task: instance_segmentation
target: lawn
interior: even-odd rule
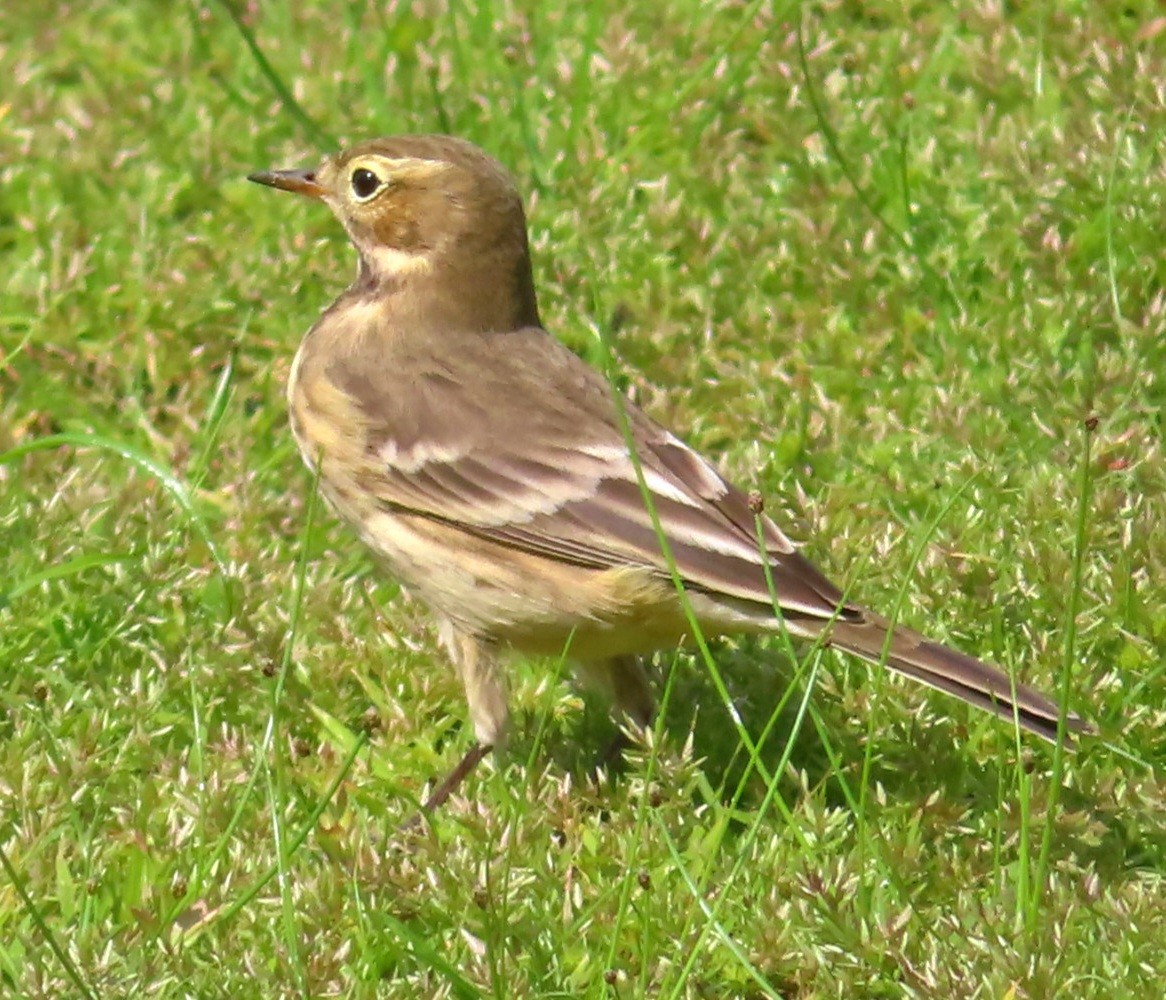
[[[913,5],[888,2],[442,3],[36,3],[14,0],[0,24],[0,723],[0,995],[22,997],[1148,998],[1166,983],[1166,472],[1166,20],[1155,2]],[[479,143],[509,166],[526,194],[542,313],[548,327],[634,397],[750,491],[852,596],[1057,692],[1100,730],[1070,755],[954,701],[832,652],[747,639],[656,657],[664,718],[612,773],[593,770],[614,726],[557,661],[514,663],[512,744],[418,834],[398,829],[471,741],[461,692],[428,620],[317,499],[287,429],[284,389],[297,340],[352,277],[355,254],[326,209],[246,183],[253,169],[310,165],[345,141],[408,131],[448,131]]]

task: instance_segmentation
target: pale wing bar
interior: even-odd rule
[[[382,498],[386,507],[435,519],[479,537],[546,558],[597,569],[642,565],[667,576],[667,564],[631,462],[607,445],[588,450],[547,449],[535,457],[496,451],[489,463],[471,454],[431,461],[402,473],[382,466]],[[771,602],[748,500],[675,439],[652,445],[652,453],[641,456],[654,507],[679,572],[686,585],[706,593],[755,605],[762,616]],[[860,620],[862,612],[841,605],[842,594],[795,550],[770,520],[762,518],[774,587],[782,609],[824,619]]]

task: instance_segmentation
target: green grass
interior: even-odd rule
[[[1166,37],[1156,4],[715,3],[546,5],[477,3],[241,5],[238,23],[224,4],[15,4],[0,26],[0,387],[0,994],[24,997],[1149,997],[1166,981],[1166,751],[1165,260]],[[353,254],[327,211],[247,184],[249,170],[314,163],[334,140],[443,129],[481,143],[513,169],[528,197],[543,319],[595,364],[609,336],[618,384],[750,488],[851,594],[1068,697],[1102,732],[1067,759],[979,713],[830,653],[726,641],[711,650],[741,731],[699,656],[660,656],[665,722],[615,780],[596,785],[588,770],[612,731],[601,706],[580,700],[556,664],[516,663],[514,745],[435,819],[431,836],[400,838],[395,828],[468,744],[462,696],[426,620],[313,496],[286,426],[283,390],[296,341],[352,274]]]

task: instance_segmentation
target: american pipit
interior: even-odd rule
[[[441,802],[489,748],[503,738],[508,718],[503,652],[558,655],[566,648],[586,680],[607,690],[616,707],[641,726],[653,719],[654,696],[639,655],[683,641],[689,630],[606,380],[543,330],[537,308],[523,206],[514,184],[499,163],[466,141],[440,136],[403,136],[370,141],[326,159],[317,169],[261,172],[251,180],[325,201],[342,222],[359,254],[358,278],[310,329],[295,358],[288,388],[292,430],[325,495],[388,569],[438,616],[441,638],[463,681],[478,743],[428,803]],[[996,668],[896,625],[851,602],[802,555],[772,520],[762,515],[760,540],[749,501],[702,457],[626,400],[624,404],[643,478],[692,608],[705,634],[779,631],[763,564],[764,549],[785,625],[792,634],[828,643],[895,670],[1009,719],[1046,739],[1056,738],[1061,712],[1053,701]],[[1088,728],[1076,715],[1064,714],[1066,732]]]

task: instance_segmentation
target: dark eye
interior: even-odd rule
[[[382,184],[381,179],[373,172],[365,168],[356,168],[351,175],[351,186],[356,197],[361,200],[366,200],[372,196]]]

